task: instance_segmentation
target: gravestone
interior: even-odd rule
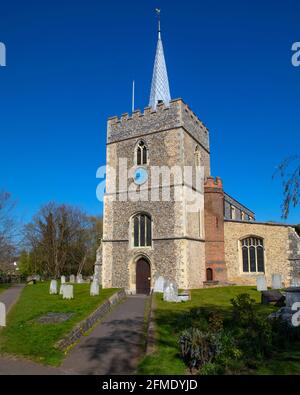
[[[266,291],[267,289],[266,279],[264,275],[260,275],[256,277],[257,292],[258,291]]]
[[[60,285],[60,289],[59,294],[62,295],[63,295],[63,289],[66,284],[65,283]]]
[[[161,276],[159,276],[156,280],[154,286],[154,292],[162,293],[164,292],[165,278]]]
[[[5,304],[0,302],[0,327],[5,327],[6,325],[6,309]]]
[[[65,284],[66,282],[66,278],[63,274],[61,277],[61,284]]]
[[[57,294],[57,280],[51,280],[50,285],[50,295],[53,294]]]
[[[70,283],[75,283],[76,281],[75,275],[71,274],[73,275],[70,275],[70,281],[69,279]]]
[[[83,282],[82,274],[79,274],[78,276],[77,274],[76,281],[78,284],[84,283]]]
[[[279,274],[272,274],[272,289],[281,289],[282,287],[282,276]]]
[[[168,282],[170,283],[164,288],[163,300],[167,302],[179,302],[180,300],[178,296],[178,288],[176,284],[172,282]]]
[[[63,289],[63,299],[72,299],[74,298],[73,289],[73,285],[70,285],[64,284]]]
[[[90,295],[93,296],[98,296],[99,294],[99,282],[97,280],[93,280],[90,287]]]

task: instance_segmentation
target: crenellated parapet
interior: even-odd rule
[[[142,113],[139,109],[135,111],[131,114],[125,113],[120,117],[115,116],[108,119],[107,130],[107,142],[108,144],[128,139],[158,132],[170,130],[178,128],[182,128],[188,133],[209,152],[209,131],[193,111],[184,103],[182,99],[171,100],[169,107],[164,104],[165,103],[158,104],[155,110],[150,107],[146,107]]]

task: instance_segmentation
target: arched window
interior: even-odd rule
[[[241,241],[242,252],[243,268],[243,272],[265,272],[264,263],[264,252],[263,239],[256,237],[249,237],[242,240]]]
[[[148,163],[148,150],[144,142],[140,140],[136,147],[136,164],[139,165],[144,165]]]
[[[151,246],[152,244],[152,229],[151,218],[149,215],[145,214],[138,214],[133,217],[132,221],[133,227],[133,247],[144,247]]]
[[[201,152],[199,146],[197,145],[195,149],[194,156],[195,161],[195,165],[196,167],[200,167],[202,165],[201,156]]]

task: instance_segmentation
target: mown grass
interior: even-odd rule
[[[89,294],[89,284],[74,284],[74,300],[63,300],[61,295],[49,295],[49,282],[26,286],[23,291],[17,304],[13,307],[8,316],[6,328],[0,330],[0,353],[6,353],[23,356],[45,364],[58,365],[64,357],[64,353],[58,350],[54,347],[55,343],[67,333],[79,322],[87,316],[108,298],[116,292],[116,289],[104,289],[100,291],[100,295],[92,297]],[[50,324],[43,324],[36,322],[37,318],[49,312],[68,313],[73,313],[73,315],[69,320],[62,323]]]
[[[217,310],[223,314],[225,321],[230,319],[231,305],[230,300],[241,293],[247,293],[256,300],[258,312],[266,316],[275,309],[271,306],[260,305],[260,293],[253,287],[247,287],[235,286],[233,287],[227,287],[197,290],[193,290],[191,301],[179,304],[173,303],[167,303],[163,301],[162,294],[155,294],[156,309],[155,313],[156,335],[156,348],[154,353],[144,358],[140,363],[138,369],[138,374],[187,374],[187,369],[180,357],[178,342],[179,335],[182,330],[186,329],[189,324],[186,319],[188,313],[192,308],[199,307],[210,311]],[[300,374],[300,344],[296,343],[292,348],[281,353],[276,353],[271,361],[267,361],[255,372],[249,370],[249,374]]]

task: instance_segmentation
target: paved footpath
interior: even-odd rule
[[[22,291],[25,286],[24,284],[15,284],[10,287],[6,290],[0,293],[0,302],[4,303],[6,307],[6,313],[10,312],[9,311],[16,302],[18,299]]]
[[[138,359],[141,354],[142,338],[144,323],[144,318],[145,304],[147,297],[143,295],[137,295],[135,296],[130,296],[123,302],[114,308],[94,330],[87,336],[82,337],[80,341],[68,355],[61,366],[62,370],[84,375],[93,374],[133,374],[136,370]]]
[[[0,357],[0,374],[45,375],[63,375],[67,374],[78,375],[121,374],[134,374],[140,356],[142,351],[142,336],[144,328],[144,318],[145,304],[147,297],[143,295],[130,296],[114,308],[95,328],[88,336],[83,336],[79,342],[70,352],[59,368],[47,367],[27,360],[10,357]]]

